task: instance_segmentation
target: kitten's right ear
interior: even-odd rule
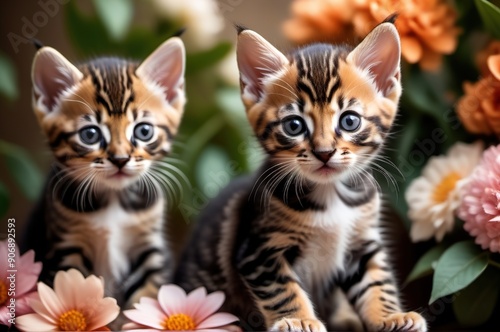
[[[137,76],[144,80],[153,82],[162,88],[167,100],[171,103],[175,100],[184,102],[184,83],[185,61],[185,50],[184,45],[181,39],[177,37],[172,37],[159,46],[155,51],[146,58],[136,70]]]
[[[32,67],[32,79],[35,108],[43,113],[48,113],[52,111],[58,100],[63,92],[69,90],[83,78],[83,74],[78,69],[56,50],[50,47],[43,47],[36,53]]]
[[[358,46],[348,55],[347,60],[362,69],[370,72],[375,83],[384,96],[392,96],[392,92],[398,91],[397,98],[399,98],[400,90],[400,65],[401,51],[400,38],[398,32],[393,24],[388,21],[380,24],[372,30]]]
[[[254,31],[238,28],[237,61],[240,74],[240,81],[242,96],[243,100],[252,103],[259,101],[263,94],[263,86],[265,78],[278,73],[283,67],[289,63],[288,59],[278,50],[262,37]]]

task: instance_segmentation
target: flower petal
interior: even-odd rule
[[[218,291],[212,293],[208,295],[199,308],[195,317],[193,317],[197,325],[219,309],[224,302],[225,298],[224,292]]]
[[[144,326],[133,323],[127,323],[122,326],[121,330],[133,331],[140,332],[157,332],[158,330],[156,329],[148,328]]]
[[[233,315],[228,313],[221,312],[213,315],[209,317],[197,326],[198,329],[203,329],[220,327],[228,324],[233,323],[239,320],[236,316]]]
[[[56,316],[52,315],[49,311],[39,299],[31,299],[29,302],[31,308],[38,314],[44,318],[48,321],[54,324],[56,324],[58,319],[58,316]]]
[[[5,325],[9,327],[11,326],[11,323],[9,322],[10,316],[9,310],[5,305],[1,307],[0,308],[0,325]]]
[[[121,328],[121,330],[133,330],[140,329],[144,327],[145,326],[141,325],[131,322],[124,324]]]
[[[487,63],[489,69],[495,77],[496,79],[500,80],[500,54],[496,55],[493,55],[489,57],[488,56]]]
[[[89,294],[87,289],[82,285],[84,279],[82,274],[75,269],[71,269],[67,271],[58,271],[55,276],[54,281],[54,291],[60,299],[65,311],[75,309],[78,299],[86,299]],[[79,292],[83,292],[81,293],[88,295],[83,297],[77,297],[75,293]]]
[[[38,300],[39,298],[37,292],[33,292],[26,294],[20,298],[16,298],[16,316],[20,316],[25,314],[32,313],[34,312],[31,306],[31,301]]]
[[[421,45],[417,39],[412,37],[407,36],[409,37],[401,37],[401,43],[402,53],[405,59],[410,63],[414,63],[418,62],[421,58],[422,57],[423,49]]]
[[[108,297],[107,298],[101,299],[98,304],[95,308],[96,309],[90,317],[90,321],[88,327],[89,330],[94,330],[99,327],[108,325],[117,318],[120,312],[120,309],[115,299]]]
[[[163,329],[163,326],[161,325],[161,321],[156,320],[155,318],[149,315],[149,314],[139,310],[133,309],[129,309],[131,310],[127,310],[123,311],[123,314],[134,323],[153,328],[158,329]]]
[[[23,254],[20,258],[20,262],[18,267],[24,271],[29,271],[29,273],[35,275],[39,275],[42,269],[42,263],[40,262],[35,262],[35,253],[33,250],[29,250]]]
[[[187,308],[186,314],[191,317],[197,317],[199,308],[202,306],[207,294],[205,287],[200,287],[190,292],[187,296],[186,305],[186,310]]]
[[[22,331],[52,331],[57,330],[57,326],[49,322],[41,316],[37,314],[28,314],[16,318],[16,328]]]
[[[139,303],[137,303],[134,305],[136,309],[145,313],[147,313],[153,318],[157,319],[158,321],[162,321],[165,319],[166,315],[160,306],[157,300],[155,300],[151,298],[150,298],[145,297],[141,298]]]
[[[64,307],[60,300],[52,289],[40,281],[38,284],[38,292],[40,299],[44,306],[47,310],[50,315],[54,317],[57,317],[65,311]]]
[[[16,282],[16,298],[20,297],[29,292],[35,289],[36,284],[38,280],[38,275],[35,275],[25,274],[21,272],[17,277]]]
[[[161,307],[165,313],[169,316],[178,313],[186,313],[186,305],[187,297],[185,291],[180,287],[176,285],[171,284],[161,286],[158,296],[158,300]]]

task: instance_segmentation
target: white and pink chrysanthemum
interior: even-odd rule
[[[460,188],[466,183],[467,178],[479,161],[483,150],[482,143],[467,144],[459,142],[451,147],[445,156],[432,156],[422,171],[422,175],[414,180],[406,190],[405,197],[409,207],[408,215],[412,223],[410,235],[413,242],[423,241],[435,237],[436,241],[440,242],[446,234],[453,229],[455,222],[455,212],[460,204]]]
[[[464,227],[471,235],[475,237],[475,242],[480,245],[484,249],[488,249],[492,252],[500,252],[500,145],[488,148],[484,153],[480,163],[473,172],[467,185],[463,188],[461,205],[458,211],[458,216],[465,221]]]
[[[142,297],[139,303],[134,304],[136,309],[126,310],[122,313],[133,322],[123,325],[124,330],[148,329],[178,331],[197,330],[209,330],[214,329],[235,331],[240,329],[235,326],[230,324],[235,322],[239,319],[232,314],[221,312],[215,313],[222,305],[225,299],[225,295],[221,292],[215,292],[208,295],[205,288],[201,287],[187,294],[183,289],[175,285],[165,285],[160,288],[157,300],[150,298]]]
[[[31,299],[29,303],[35,313],[24,315],[17,318],[16,327],[22,331],[85,331],[106,330],[106,326],[116,318],[120,311],[115,299],[108,297],[104,297],[104,285],[102,279],[92,275],[86,278],[78,271],[74,269],[66,271],[58,271],[55,277],[53,290],[42,282],[38,282],[38,299]]]
[[[9,243],[6,239],[5,241],[0,242],[0,324],[3,325],[11,326],[11,318],[21,315],[34,312],[28,304],[29,299],[36,297],[36,284],[43,265],[39,262],[34,262],[35,253],[31,250],[27,252],[23,255],[19,255],[20,252],[14,241]],[[9,254],[13,261],[13,265],[9,267]],[[17,271],[12,273],[8,271]]]

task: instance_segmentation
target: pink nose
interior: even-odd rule
[[[111,163],[112,163],[120,169],[123,168],[130,159],[130,157],[117,157],[111,156],[107,159],[109,159]]]
[[[335,152],[335,150],[331,150],[327,151],[313,151],[314,156],[319,160],[325,163],[327,163]]]

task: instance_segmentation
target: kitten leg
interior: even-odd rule
[[[345,293],[340,289],[338,288],[334,290],[332,296],[332,300],[335,304],[335,311],[331,315],[328,320],[328,325],[330,329],[337,331],[354,331],[359,332],[364,330],[363,324],[346,297]]]
[[[126,303],[125,301],[126,308],[132,308],[134,303],[138,303],[141,297],[147,297],[156,298],[160,287],[170,280],[170,268],[172,265],[168,253],[162,248],[149,248],[140,254],[131,268],[129,277],[122,285],[125,296]]]
[[[419,314],[415,312],[404,312],[401,308],[395,281],[391,270],[387,262],[387,255],[379,248],[366,254],[361,258],[359,268],[356,275],[355,275],[343,285],[349,300],[353,305],[369,331],[414,331],[423,332],[427,331],[427,325],[425,319]]]
[[[270,254],[262,260],[258,259],[258,264],[255,259],[247,263],[239,264],[238,269],[255,300],[257,306],[265,317],[266,325],[269,330],[287,332],[296,331],[319,332],[326,332],[326,329],[322,322],[316,317],[312,304],[308,296],[300,286],[295,275],[283,257],[271,249],[267,251],[275,254]],[[261,255],[266,252],[265,249],[261,251]]]

